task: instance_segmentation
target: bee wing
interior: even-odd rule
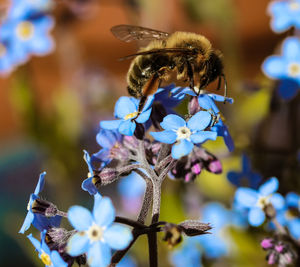
[[[169,33],[164,32],[143,27],[131,25],[117,25],[111,28],[111,30],[114,36],[120,40],[127,42],[142,40],[156,40],[154,39],[161,40],[166,39],[169,35]]]
[[[195,50],[194,50],[187,48],[163,48],[161,49],[155,49],[144,51],[143,51],[133,54],[123,57],[119,59],[120,61],[128,59],[141,55],[161,54],[169,53],[186,54],[195,54]]]

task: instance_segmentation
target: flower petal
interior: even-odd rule
[[[29,234],[27,237],[31,242],[38,252],[40,252],[41,248],[41,242],[37,240],[37,239],[32,236],[32,234]]]
[[[83,231],[86,230],[92,225],[93,221],[92,215],[90,211],[87,209],[83,207],[79,206],[72,206],[68,211],[68,218],[70,222],[75,229],[79,231]]]
[[[99,226],[108,226],[113,223],[113,222],[115,218],[115,210],[113,205],[111,201],[108,197],[104,197],[99,200],[100,201],[95,201],[94,206],[93,212],[94,218],[96,222]]]
[[[300,195],[299,195],[294,192],[289,192],[286,196],[286,202],[289,207],[293,207],[297,209],[297,207],[300,211]]]
[[[262,67],[264,73],[271,78],[281,78],[285,76],[286,70],[286,65],[284,61],[281,57],[277,56],[271,56],[267,58],[266,59],[263,64]]]
[[[152,108],[151,108],[147,110],[142,112],[136,119],[136,122],[141,123],[145,123],[149,118],[151,114]]]
[[[122,121],[123,120],[111,120],[109,121],[102,121],[101,120],[100,125],[103,129],[112,130],[118,129]]]
[[[116,103],[114,113],[115,117],[122,119],[124,119],[128,114],[133,113],[137,111],[137,107],[135,103],[136,102],[131,101],[131,98],[129,97],[123,96],[119,98]]]
[[[300,220],[299,218],[295,218],[297,219],[294,219],[288,222],[288,228],[291,234],[295,239],[299,240],[300,236]]]
[[[168,130],[164,130],[166,131],[158,132],[150,132],[150,135],[156,140],[160,142],[168,144],[172,144],[176,141],[177,135],[174,131]]]
[[[250,208],[255,205],[257,201],[259,196],[257,192],[254,190],[249,188],[241,187],[242,188],[238,188],[235,194],[235,200],[240,204],[245,207]]]
[[[216,140],[217,136],[217,133],[212,131],[200,131],[193,134],[190,137],[190,138],[192,142],[198,144],[198,143],[202,143],[208,140]]]
[[[264,213],[260,208],[256,207],[251,209],[250,210],[248,216],[249,224],[253,226],[257,226],[261,225],[264,221],[265,219],[265,215]]]
[[[279,193],[275,193],[275,195],[274,193],[270,199],[271,202],[276,210],[278,210],[283,209],[285,205],[285,201],[284,197],[280,194]]]
[[[112,226],[107,229],[104,233],[104,237],[105,241],[109,244],[110,247],[116,250],[121,250],[126,248],[132,240],[133,238],[132,234],[129,228],[122,225],[117,224],[113,224]]]
[[[173,145],[172,150],[172,156],[174,159],[178,159],[182,157],[183,156],[188,155],[192,150],[194,146],[194,144],[192,142],[188,141],[185,139],[181,139],[181,140],[177,142],[177,143]]]
[[[134,121],[128,120],[124,120],[126,121],[122,121],[119,127],[119,132],[124,135],[131,136],[133,135],[136,127],[136,123]]]
[[[72,256],[78,256],[88,251],[89,245],[90,240],[85,232],[78,232],[72,236],[68,241],[67,246],[67,253],[71,255]]]
[[[166,130],[177,130],[178,128],[186,126],[186,123],[184,119],[177,115],[171,114],[164,117],[164,118],[160,125],[161,125],[162,128]]]
[[[25,234],[23,233],[27,230],[28,230],[34,218],[34,214],[30,211],[28,211],[22,226],[20,230],[19,229],[19,233]]]
[[[208,127],[212,120],[212,117],[210,113],[206,111],[200,111],[190,118],[190,119],[187,123],[188,128],[189,128],[193,131],[199,131],[203,130],[207,127]]]
[[[295,61],[300,59],[300,42],[298,38],[296,37],[288,37],[290,38],[286,38],[283,44],[282,51],[283,49],[283,56],[289,61]]]
[[[277,179],[278,178],[272,177],[262,185],[259,188],[259,193],[263,195],[263,196],[267,196],[271,194],[272,194],[277,191],[279,186],[279,183]]]
[[[67,267],[68,265],[61,257],[59,253],[57,252],[59,251],[53,250],[51,253],[51,261],[53,264],[53,266],[58,267]]]
[[[106,267],[109,265],[111,258],[111,250],[107,244],[102,242],[94,242],[89,249],[87,255],[87,260],[88,266],[93,267]]]
[[[46,174],[46,172],[44,172],[40,174],[38,182],[35,189],[34,194],[37,195],[41,192],[44,186],[44,181],[45,183],[44,177]]]
[[[100,129],[99,133],[96,136],[96,140],[99,145],[103,148],[109,149],[114,146],[115,143],[120,140],[120,134],[116,131],[112,130]]]
[[[81,186],[83,190],[88,192],[91,195],[95,195],[98,191],[93,182],[92,181],[93,177],[90,177],[88,178],[83,181]]]

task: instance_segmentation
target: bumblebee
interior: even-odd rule
[[[146,47],[140,49],[137,53],[121,58],[121,60],[133,58],[127,74],[128,90],[129,94],[137,98],[141,98],[138,112],[141,112],[149,95],[154,94],[162,83],[168,84],[173,82],[177,83],[186,84],[198,95],[200,94],[202,89],[204,89],[212,82],[218,78],[218,83],[217,90],[221,88],[222,77],[224,81],[224,95],[227,95],[225,74],[223,72],[223,65],[221,52],[212,48],[210,41],[202,35],[188,32],[175,32],[171,34],[164,32],[138,26],[128,25],[118,25],[111,28],[111,31],[116,38],[126,42],[145,40],[151,41]]]

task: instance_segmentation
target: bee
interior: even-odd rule
[[[186,84],[198,95],[212,82],[218,78],[217,90],[221,89],[222,77],[224,81],[224,96],[227,96],[226,81],[223,69],[222,54],[219,50],[213,49],[209,40],[202,35],[188,32],[175,32],[171,34],[160,31],[133,25],[117,25],[111,28],[111,31],[115,37],[125,42],[138,41],[143,40],[150,41],[147,46],[140,49],[137,53],[121,58],[121,60],[128,59],[133,59],[131,63],[127,74],[128,92],[132,96],[140,99],[138,114],[142,111],[148,96],[155,93],[162,83],[168,84],[174,82],[175,76],[175,83],[182,83]]]

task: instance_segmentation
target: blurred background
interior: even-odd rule
[[[292,188],[300,188],[299,166],[295,156],[299,151],[299,95],[288,101],[280,99],[274,89],[275,83],[264,76],[261,70],[261,65],[265,58],[273,53],[280,43],[289,33],[274,34],[269,27],[270,19],[266,11],[269,1],[265,0],[151,0],[56,0],[50,13],[55,19],[55,25],[51,33],[55,42],[55,51],[43,57],[33,56],[24,64],[9,74],[0,76],[0,235],[1,266],[42,266],[27,238],[18,233],[24,219],[29,196],[33,191],[40,172],[46,171],[46,185],[42,195],[48,200],[56,203],[61,210],[67,211],[68,207],[75,204],[91,207],[92,200],[88,193],[81,190],[81,181],[87,177],[87,167],[83,159],[83,148],[92,153],[100,150],[95,138],[99,127],[99,120],[112,117],[114,104],[119,96],[126,95],[126,75],[130,62],[117,60],[123,56],[134,53],[138,48],[138,43],[124,43],[116,39],[110,32],[111,27],[118,24],[133,24],[169,32],[184,31],[199,33],[207,37],[215,47],[223,51],[229,95],[235,101],[233,105],[219,105],[224,115],[236,147],[233,153],[228,152],[222,141],[206,145],[223,163],[223,173],[219,175],[203,172],[195,182],[196,186],[169,180],[165,182],[162,200],[162,219],[177,222],[186,218],[197,217],[201,204],[207,201],[219,201],[229,208],[235,189],[227,180],[226,174],[229,170],[241,170],[241,156],[244,152],[250,157],[253,168],[265,178],[276,175],[281,182],[281,189],[283,193]],[[203,259],[204,266],[264,266],[264,254],[260,246],[260,230],[254,229],[247,232],[233,228],[228,231],[234,247],[229,254],[216,260]],[[147,266],[147,256],[146,241],[142,239],[131,251],[139,266]],[[103,189],[102,193],[111,197],[120,214],[127,214],[116,191],[116,184]],[[168,266],[167,247],[160,241],[160,266]],[[4,7],[10,2],[1,1]],[[135,217],[134,210],[128,216]]]

